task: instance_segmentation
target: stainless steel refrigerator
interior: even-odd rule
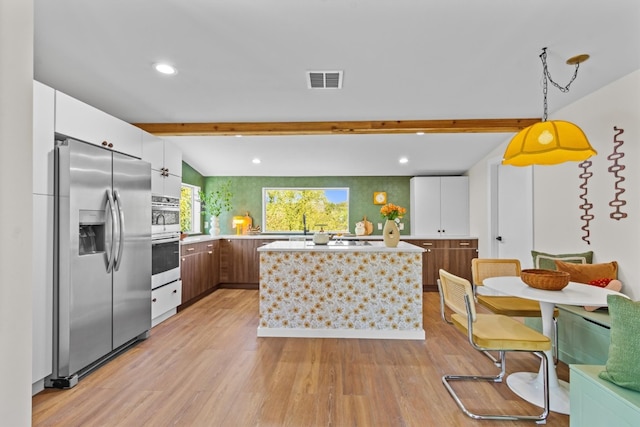
[[[140,339],[147,338],[151,324],[151,164],[129,156],[76,140],[66,138],[55,141],[55,240],[54,281],[54,361],[53,372],[45,383],[46,387],[71,388],[84,374]]]

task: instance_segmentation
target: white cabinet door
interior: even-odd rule
[[[461,176],[453,177],[415,177],[410,180],[410,195],[411,205],[410,210],[411,234],[418,236],[468,236],[469,230],[468,177]]]
[[[161,139],[147,132],[143,131],[142,156],[142,160],[149,162],[152,169],[160,171],[164,166],[164,141]]]
[[[151,170],[152,178],[152,195],[166,196],[180,198],[182,182],[181,181],[181,177],[170,174],[166,176],[163,176],[161,171],[157,170]]]
[[[175,314],[177,306],[180,305],[182,298],[182,282],[179,280],[156,289],[152,291],[152,327],[165,320],[172,315]]]
[[[55,131],[64,135],[130,155],[142,159],[142,130],[136,127],[56,90]]]
[[[468,184],[468,177],[464,176],[457,176],[453,177],[441,177],[440,205],[441,227],[441,233],[448,236],[468,236],[469,232],[469,207]]]
[[[182,154],[180,149],[170,142],[164,140],[146,132],[143,132],[143,155],[142,159],[150,163],[152,168],[152,194],[156,195],[176,197],[180,197],[181,188]]]
[[[180,198],[181,194],[182,181],[181,177],[174,175],[170,174],[164,177],[164,195],[177,198]]]
[[[33,97],[33,193],[53,195],[53,190],[54,174],[53,168],[55,104],[55,90],[34,80]]]
[[[33,194],[33,249],[32,272],[32,348],[32,384],[41,380],[52,373],[53,338],[53,225],[54,197],[50,195]]]
[[[437,177],[418,177],[410,179],[410,211],[411,235],[438,235],[440,228],[440,179]]]
[[[169,174],[182,178],[182,154],[181,150],[177,146],[172,143],[168,141],[164,141],[164,166]]]

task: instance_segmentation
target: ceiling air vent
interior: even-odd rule
[[[308,71],[307,76],[308,88],[313,89],[342,89],[343,71]]]

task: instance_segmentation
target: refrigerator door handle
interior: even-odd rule
[[[119,220],[119,226],[118,251],[117,255],[115,259],[114,268],[115,271],[118,271],[120,266],[121,261],[124,248],[125,221],[124,217],[124,213],[122,205],[122,201],[117,190],[112,191],[114,194],[115,204],[117,208]]]
[[[117,222],[117,218],[115,208],[115,203],[111,192],[108,188],[106,191],[107,201],[107,208],[109,211],[111,218],[111,244],[108,257],[107,268],[107,273],[111,273],[114,265],[115,253],[115,247],[114,238],[113,238]]]

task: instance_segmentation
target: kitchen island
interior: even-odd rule
[[[365,242],[357,241],[331,242],[327,245],[316,245],[308,241],[276,241],[259,248],[260,260],[260,323],[258,329],[258,337],[315,337],[338,338],[413,339],[425,339],[422,318],[422,257],[423,249],[405,242],[400,242],[397,248],[388,248],[381,242]]]

